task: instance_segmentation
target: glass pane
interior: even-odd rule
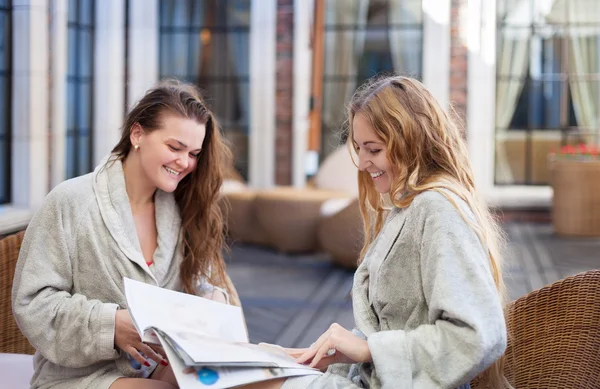
[[[74,130],[77,125],[76,117],[77,119],[76,110],[78,98],[77,95],[77,83],[74,81],[67,81],[67,106],[66,104],[67,111],[66,120],[67,130]]]
[[[92,114],[91,116],[92,108],[92,88],[91,83],[85,82],[78,85],[79,93],[77,101],[78,112],[76,126],[80,129],[80,133],[84,128],[90,128],[92,120]]]
[[[9,201],[9,188],[7,184],[9,183],[9,176],[8,178],[9,170],[9,163],[10,153],[6,153],[7,147],[6,141],[0,132],[0,150],[2,151],[0,154],[0,205]]]
[[[77,75],[77,67],[78,55],[76,47],[77,43],[77,37],[78,35],[76,26],[68,26],[68,66],[67,71],[69,75]]]
[[[497,131],[495,146],[495,183],[499,185],[508,184],[514,185],[519,184],[526,184],[528,166],[527,165],[527,152],[528,146],[526,138],[526,131],[514,130],[512,131]]]
[[[78,19],[79,1],[77,0],[69,0],[68,5],[68,22],[77,22],[79,18]]]
[[[206,0],[184,1],[159,0],[161,29],[159,39],[160,45],[159,50],[160,78],[174,77],[184,81],[196,83],[205,93],[205,97],[210,108],[215,112],[225,131],[225,136],[231,140],[234,149],[236,166],[243,176],[247,176],[247,141],[249,110],[249,36],[250,0]]]
[[[530,170],[531,184],[536,185],[547,185],[549,182],[548,159],[549,153],[559,150],[561,146],[561,134],[560,130],[553,130],[549,131],[535,131],[532,133],[531,144],[531,157]]]
[[[8,118],[10,113],[9,80],[9,75],[0,75],[0,138],[5,138],[10,131]],[[0,148],[1,151],[5,149]]]
[[[574,115],[579,129],[579,133],[585,136],[585,143],[592,143],[600,145],[600,80],[582,79],[570,81]]]
[[[418,0],[378,0],[374,1],[356,0],[349,1],[341,0],[326,0],[324,44],[323,108],[322,113],[322,158],[340,146],[341,140],[340,133],[346,117],[345,106],[357,87],[369,78],[382,73],[399,73],[420,79],[422,75],[422,2]]]
[[[10,201],[10,186],[11,166],[10,162],[11,154],[10,146],[11,120],[11,98],[10,94],[11,64],[11,39],[12,41],[10,11],[8,11],[9,1],[0,2],[0,205]]]
[[[80,4],[79,23],[80,23],[84,25],[89,26],[93,24],[93,9],[94,1],[92,0],[79,0]]]
[[[88,129],[80,129],[78,136],[78,153],[77,170],[77,174],[80,175],[85,174],[91,171],[90,164],[90,152],[89,133]]]
[[[6,11],[0,11],[0,72],[10,69],[10,22],[10,17]]]
[[[68,178],[87,173],[91,170],[90,163],[90,141],[92,132],[93,56],[94,22],[93,16],[94,0],[79,0],[68,3],[75,8],[68,10],[75,13],[69,25],[67,90],[67,114],[66,118],[67,132],[67,138],[66,173]]]
[[[75,149],[75,139],[76,137],[75,130],[68,130],[67,133],[66,152],[67,150],[66,157],[67,157],[66,162],[66,178],[72,178],[76,176],[75,163],[75,156],[76,158]]]
[[[238,26],[249,27],[250,23],[250,5],[251,5],[249,0],[229,0],[228,5],[227,24],[230,26]]]
[[[85,28],[79,31],[79,48],[78,59],[79,63],[78,72],[81,77],[91,77],[92,73],[93,63],[93,31],[87,28]]]

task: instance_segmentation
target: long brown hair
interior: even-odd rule
[[[498,224],[478,195],[462,132],[423,84],[414,79],[398,76],[371,79],[356,91],[349,105],[349,126],[348,147],[353,148],[353,119],[359,113],[368,120],[377,134],[386,144],[387,156],[395,170],[389,198],[395,207],[407,208],[419,193],[428,190],[437,191],[447,198],[476,233],[482,243],[488,250],[493,279],[501,299],[505,301],[505,290],[501,269],[502,258],[500,249],[504,239]],[[374,182],[367,171],[358,171],[360,210],[364,221],[365,241],[361,254],[361,262],[368,248],[382,228],[385,209],[383,197],[375,190]],[[503,356],[489,367],[481,376],[492,388],[511,387],[503,374]],[[464,214],[449,192],[453,193],[467,203],[475,216],[475,223]]]
[[[135,124],[139,124],[146,133],[161,129],[163,114],[173,114],[180,117],[194,120],[206,126],[206,133],[196,168],[181,181],[173,193],[181,215],[183,258],[180,270],[180,278],[185,293],[195,294],[198,281],[203,277],[209,279],[212,284],[226,287],[225,276],[225,265],[222,254],[224,246],[223,217],[218,201],[220,190],[223,180],[224,168],[232,158],[230,150],[222,138],[220,127],[214,115],[207,107],[198,89],[192,85],[180,83],[171,79],[160,83],[148,91],[127,115],[122,131],[121,139],[111,152],[121,160],[125,160],[132,149],[130,137],[131,130]]]

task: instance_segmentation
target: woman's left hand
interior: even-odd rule
[[[372,358],[367,341],[357,336],[340,325],[335,323],[314,343],[308,349],[285,349],[288,354],[295,358],[298,363],[304,364],[310,361],[310,367],[326,370],[329,365],[337,363],[348,363],[371,362]]]
[[[221,291],[217,289],[214,289],[214,290],[210,296],[209,298],[214,301],[216,301],[222,303],[227,304],[227,299],[224,293]]]

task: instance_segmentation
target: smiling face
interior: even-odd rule
[[[131,129],[131,141],[134,147],[138,145],[140,149],[131,151],[139,154],[142,172],[153,186],[166,192],[173,192],[181,180],[196,168],[206,133],[206,126],[194,120],[164,113],[161,117],[161,126],[155,131],[145,132],[138,123]]]
[[[368,120],[364,116],[359,113],[354,116],[352,126],[354,147],[358,156],[358,167],[360,171],[364,171],[370,174],[377,192],[384,194],[390,192],[392,181],[392,166],[387,157],[386,149],[386,145],[383,140],[379,137]]]

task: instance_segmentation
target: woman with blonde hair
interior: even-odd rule
[[[469,381],[479,375],[492,388],[503,388],[509,386],[502,374],[502,356],[506,348],[507,335],[502,306],[503,287],[499,249],[500,233],[488,210],[479,200],[462,134],[428,90],[419,82],[410,78],[396,76],[372,80],[355,92],[349,106],[349,145],[358,155],[360,207],[364,222],[365,243],[354,279],[352,299],[356,329],[350,331],[335,324],[308,348],[288,350],[298,361],[328,371],[317,378],[310,376],[270,382],[271,388],[355,388],[469,388]],[[387,213],[385,197],[392,203]],[[264,384],[250,387],[270,387]]]
[[[50,389],[133,389],[138,388],[173,389],[177,387],[173,373],[158,349],[154,349],[141,341],[128,312],[124,292],[123,277],[182,292],[197,294],[225,303],[228,298],[227,292],[212,285],[224,285],[227,277],[222,256],[223,240],[223,218],[217,201],[223,178],[223,162],[232,156],[223,140],[218,123],[195,87],[177,82],[164,82],[148,91],[126,117],[120,142],[92,173],[63,182],[53,189],[27,228],[16,269],[12,296],[14,315],[22,331],[36,349],[31,387]]]

